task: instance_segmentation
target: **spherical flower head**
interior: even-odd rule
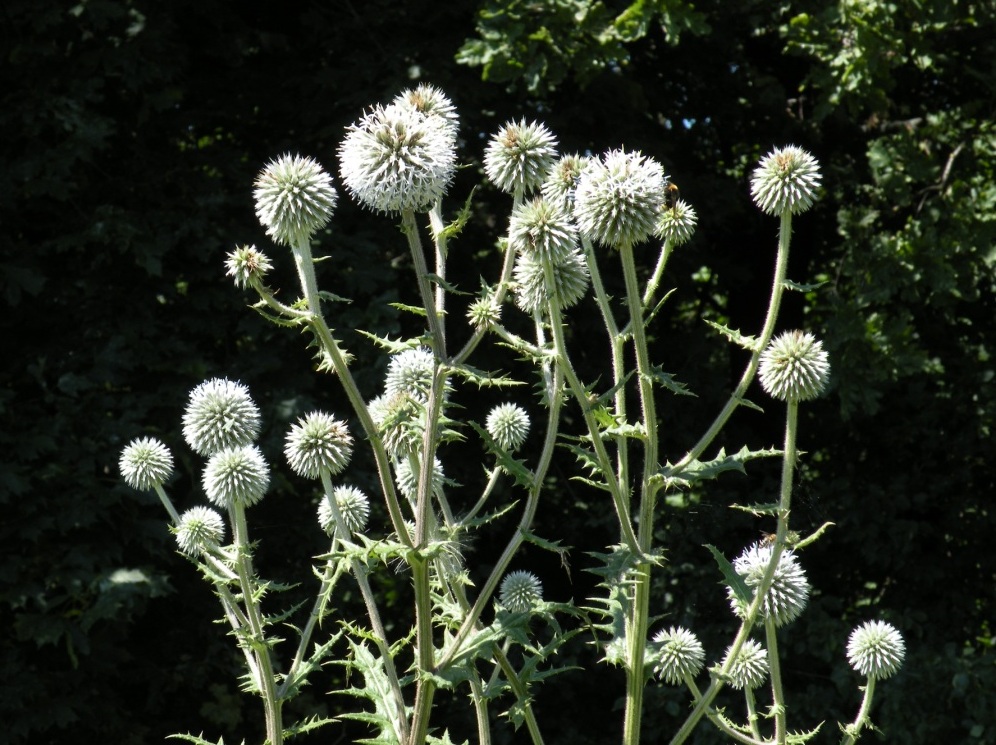
[[[587,291],[589,283],[589,272],[586,260],[580,250],[576,249],[566,255],[548,260],[552,263],[554,286],[548,287],[544,264],[546,260],[534,253],[523,253],[517,257],[514,268],[515,296],[516,305],[528,314],[545,309],[551,296],[557,298],[562,309],[573,307],[583,298]]]
[[[176,537],[180,550],[191,556],[196,556],[203,550],[217,547],[223,540],[225,531],[223,519],[216,511],[206,507],[198,506],[188,510],[181,515],[179,524],[176,530]]]
[[[577,249],[578,241],[576,229],[568,212],[557,202],[539,198],[518,205],[511,215],[509,231],[509,247],[519,253],[537,253],[540,257],[558,258],[566,255]]]
[[[285,154],[267,164],[256,178],[254,193],[256,204],[256,213],[267,233],[278,245],[293,246],[308,239],[327,224],[335,207],[338,195],[332,185],[331,177],[318,162],[311,158],[298,155]]]
[[[847,646],[847,655],[850,665],[860,674],[869,678],[884,679],[893,675],[901,666],[905,656],[905,643],[899,631],[889,623],[878,621],[871,621],[863,624],[852,631]]]
[[[398,489],[408,500],[413,500],[417,497],[419,476],[418,472],[412,469],[410,459],[406,458],[398,461],[395,470]],[[442,491],[444,480],[442,465],[438,458],[435,458],[431,478],[431,486],[433,491]]]
[[[488,432],[498,445],[509,452],[515,452],[522,446],[528,434],[530,422],[527,412],[520,406],[510,403],[504,403],[494,407],[489,413],[486,420],[486,428]]]
[[[306,478],[318,479],[324,471],[334,476],[344,470],[350,459],[353,448],[353,439],[348,430],[346,423],[324,412],[312,412],[301,418],[291,428],[286,438],[284,452],[293,471]]]
[[[394,457],[401,458],[418,451],[422,444],[425,426],[424,406],[403,392],[395,392],[389,394],[385,393],[368,403],[368,410],[374,423],[377,427],[387,452]]]
[[[523,118],[519,123],[511,122],[505,124],[491,139],[485,151],[484,164],[486,174],[493,184],[506,193],[514,193],[518,190],[525,194],[537,188],[543,183],[557,156],[557,140],[545,125],[534,122],[528,123]]]
[[[359,203],[376,211],[392,214],[407,210],[425,211],[446,192],[456,167],[455,130],[451,122],[442,116],[422,114],[415,108],[406,103],[375,108],[350,127],[339,149],[341,178],[349,192]]]
[[[582,174],[575,193],[574,215],[581,234],[604,245],[617,248],[638,243],[649,237],[655,231],[664,200],[665,177],[661,165],[637,152],[613,150],[591,164]]]
[[[667,630],[663,630],[653,637],[653,641],[658,650],[657,654],[658,660],[654,669],[669,685],[677,685],[683,682],[686,677],[695,677],[703,669],[705,658],[704,648],[695,634],[681,627],[672,627]]]
[[[184,438],[193,450],[202,456],[208,456],[225,448],[249,444],[257,438],[260,428],[260,411],[251,398],[247,387],[239,383],[219,378],[205,381],[192,390],[182,421]]]
[[[226,260],[227,275],[234,277],[235,282],[238,287],[243,289],[255,281],[260,281],[272,268],[272,264],[267,256],[254,246],[240,246],[229,253]]]
[[[173,474],[173,460],[170,450],[161,442],[155,438],[147,437],[134,440],[123,449],[119,461],[119,467],[122,475],[128,485],[137,490],[146,491],[160,487]]]
[[[684,200],[679,199],[672,208],[666,208],[662,210],[656,226],[655,233],[658,237],[668,242],[673,246],[678,246],[688,242],[694,233],[697,222],[697,212]]]
[[[237,506],[246,507],[254,505],[262,499],[269,485],[269,470],[263,455],[255,445],[228,448],[215,453],[210,457],[203,474],[202,483],[209,501],[220,508],[227,509]]]
[[[360,533],[366,528],[369,518],[370,507],[368,497],[360,490],[352,486],[338,486],[333,489],[332,496],[336,501],[337,508],[350,535]],[[336,526],[331,507],[327,496],[322,498],[318,508],[318,518],[321,526],[329,536],[334,533]]]
[[[501,306],[495,300],[493,293],[488,292],[473,302],[468,309],[467,314],[468,320],[475,329],[483,330],[492,328],[500,323],[501,319]]]
[[[823,392],[828,382],[830,369],[827,353],[823,350],[822,343],[811,334],[796,330],[784,333],[770,342],[760,356],[759,379],[764,391],[778,400],[795,402],[816,398]]]
[[[523,570],[509,572],[501,582],[499,594],[499,601],[504,608],[510,612],[515,613],[527,612],[531,610],[542,601],[542,586],[540,581],[533,573]]]
[[[575,197],[575,191],[582,174],[592,161],[590,157],[573,154],[563,156],[554,163],[541,187],[541,193],[546,200],[560,205],[569,210],[573,208]]]
[[[415,110],[424,116],[434,116],[439,117],[444,125],[450,128],[452,136],[456,138],[459,122],[459,117],[452,102],[440,89],[428,84],[422,84],[415,88],[404,91],[396,97],[392,103],[401,106],[407,106]]]
[[[811,585],[792,550],[784,550],[780,554],[771,585],[762,603],[761,613],[764,618],[771,617],[777,626],[785,625],[799,616],[807,604]],[[734,570],[743,578],[746,585],[753,591],[760,583],[774,549],[772,545],[755,543],[748,547],[733,563]],[[733,611],[739,618],[745,618],[748,606],[735,593],[731,587],[727,589]]]
[[[759,688],[763,684],[769,673],[769,664],[766,651],[758,642],[746,639],[729,670],[730,684],[738,690]],[[728,661],[730,652],[732,648],[728,648],[724,662]]]
[[[776,149],[764,157],[754,171],[751,178],[751,193],[756,205],[767,214],[780,215],[786,212],[798,214],[807,210],[814,203],[821,180],[819,165],[815,158],[807,152],[795,146],[789,146],[784,148]]]
[[[434,359],[432,351],[423,347],[419,347],[406,350],[392,356],[388,364],[385,380],[385,393],[389,395],[404,394],[419,402],[427,402],[434,373]]]

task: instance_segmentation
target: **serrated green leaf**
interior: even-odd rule
[[[387,337],[382,337],[372,333],[360,329],[356,329],[357,333],[373,341],[377,346],[386,350],[391,354],[397,354],[416,347],[420,346],[422,340],[418,339],[393,340]]]
[[[746,585],[742,577],[736,572],[731,564],[719,550],[714,546],[710,544],[705,544],[705,546],[712,554],[723,576],[726,583],[734,592],[737,597],[744,603],[749,605],[753,598],[752,593]]]
[[[491,387],[509,387],[525,385],[524,382],[515,380],[504,374],[496,374],[485,371],[466,364],[451,365],[446,368],[455,374],[467,380],[476,384],[478,388]]]
[[[675,379],[672,374],[664,372],[659,366],[654,366],[649,376],[651,380],[677,395],[691,396],[695,397],[696,395],[688,389],[686,385]]]
[[[725,325],[706,319],[706,323],[728,338],[732,342],[743,348],[752,351],[757,351],[758,341],[756,337],[744,335],[738,330],[731,329]]]
[[[482,439],[488,451],[494,455],[499,466],[507,473],[512,476],[516,484],[528,490],[534,486],[534,473],[526,466],[525,461],[516,459],[495,441],[487,430],[474,422],[468,423]]]
[[[790,290],[801,292],[810,292],[817,289],[827,283],[826,281],[821,281],[814,283],[803,284],[797,283],[787,279],[784,279],[782,283],[784,287]]]
[[[734,471],[746,474],[746,469],[744,464],[757,458],[782,456],[783,451],[776,449],[751,450],[745,445],[736,454],[726,455],[724,448],[720,448],[715,458],[709,461],[694,460],[680,470],[669,464],[662,468],[659,474],[668,483],[680,485],[687,485],[693,482],[715,478],[722,473],[728,471]]]
[[[323,290],[318,291],[319,298],[323,300],[328,300],[332,302],[340,302],[348,304],[353,303],[352,299],[337,295],[331,292]]]
[[[467,292],[458,290],[455,286],[435,273],[427,273],[426,276],[430,283],[440,286],[448,293],[456,295],[462,295],[466,296],[472,294]]]
[[[422,307],[409,305],[398,302],[389,303],[389,306],[404,312],[408,312],[421,317],[427,317],[427,311]]]
[[[196,745],[224,745],[224,741],[222,736],[216,743],[203,739],[201,736],[195,736],[188,734],[173,734],[167,735],[167,739],[175,739],[182,740],[193,743]]]
[[[749,505],[741,505],[734,503],[729,508],[752,514],[757,517],[766,516],[776,516],[779,508],[779,503],[761,503]]]

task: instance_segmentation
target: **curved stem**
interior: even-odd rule
[[[655,295],[663,275],[668,260],[674,248],[672,240],[666,240],[662,246],[660,255],[654,271],[651,277],[648,281],[642,300],[642,304],[645,308],[649,306]]]
[[[869,724],[869,714],[874,695],[876,678],[868,677],[863,699],[858,713],[853,723],[845,727],[845,734],[841,741],[842,745],[853,745],[859,737],[862,728]]]

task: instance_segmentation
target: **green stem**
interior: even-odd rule
[[[671,240],[666,240],[662,246],[660,255],[654,271],[651,277],[648,281],[647,286],[642,299],[642,305],[646,308],[649,306],[655,295],[663,275],[668,260],[673,250],[673,244]]]
[[[442,309],[437,306],[431,284],[429,280],[429,274],[414,211],[409,209],[402,212],[402,230],[408,240],[414,266],[416,278],[423,306],[426,312],[430,335],[430,342],[437,360],[443,360],[446,356],[446,348],[445,333],[441,319]]]
[[[853,723],[844,728],[845,733],[840,745],[854,745],[860,735],[861,730],[869,724],[869,714],[874,695],[876,678],[868,677],[863,699],[858,713]]]
[[[773,335],[784,289],[791,239],[791,214],[787,211],[781,215],[778,251],[776,259],[771,293],[766,318],[760,336],[753,346],[750,360],[737,386],[724,407],[698,442],[670,471],[672,475],[677,474],[698,458],[712,442],[726,423],[733,412],[742,402],[758,368],[761,353],[767,345]]]
[[[161,485],[157,484],[154,488],[162,503],[169,514],[175,528],[180,522],[180,517],[172,502]]]
[[[784,745],[787,737],[785,700],[780,669],[780,663],[775,623],[773,618],[769,616],[764,621],[769,667],[775,722],[775,744]]]

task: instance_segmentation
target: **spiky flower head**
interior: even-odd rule
[[[563,156],[554,163],[541,187],[541,191],[544,199],[559,204],[569,211],[573,208],[575,197],[575,191],[582,174],[592,161],[591,157],[572,154]]]
[[[499,601],[504,608],[510,612],[515,613],[526,612],[531,610],[542,601],[542,585],[538,577],[529,571],[517,570],[507,574],[500,584]]]
[[[514,270],[515,303],[518,307],[530,314],[545,309],[551,295],[557,298],[562,309],[570,308],[579,302],[587,292],[589,281],[589,272],[586,260],[579,249],[575,249],[565,255],[547,260],[533,253],[522,253],[516,259]],[[552,264],[554,287],[548,287],[544,264],[548,260]]]
[[[511,216],[509,230],[509,247],[519,253],[537,253],[540,257],[559,258],[575,250],[578,244],[577,232],[569,213],[557,202],[538,197],[515,207]]]
[[[902,664],[905,656],[905,643],[899,631],[892,625],[882,621],[869,621],[852,630],[847,646],[847,655],[850,665],[860,674],[869,678],[882,679],[888,678],[898,671]]]
[[[255,504],[261,500],[269,485],[269,469],[261,451],[254,445],[247,445],[228,448],[214,453],[208,461],[203,474],[202,483],[209,501],[220,508],[228,509],[235,506],[247,507]]]
[[[316,411],[307,414],[291,427],[286,438],[284,452],[293,471],[306,478],[318,479],[324,470],[331,475],[339,474],[349,462],[353,448],[353,439],[345,422],[321,411]]]
[[[557,140],[545,125],[535,122],[528,123],[523,119],[518,122],[507,122],[491,139],[485,151],[484,164],[486,174],[493,184],[506,193],[514,193],[518,190],[525,194],[539,187],[545,179],[557,156]]]
[[[413,470],[410,458],[401,459],[396,465],[395,472],[398,489],[408,500],[413,500],[417,497],[418,489],[419,474],[417,470]],[[431,476],[431,487],[434,492],[441,491],[444,483],[444,477],[441,463],[438,458],[434,458],[433,469]]]
[[[341,179],[351,195],[361,204],[379,212],[396,213],[407,210],[424,211],[444,195],[452,179],[456,166],[455,126],[444,116],[426,115],[407,103],[396,103],[385,107],[377,106],[348,128],[346,136],[339,149]]]
[[[240,383],[221,378],[215,378],[203,382],[192,390],[182,420],[184,438],[193,450],[202,456],[208,456],[225,448],[249,444],[257,438],[260,428],[260,411],[250,396],[248,388]]]
[[[807,210],[815,200],[821,180],[819,164],[813,156],[795,145],[782,148],[776,148],[762,159],[751,176],[751,193],[756,205],[767,214],[780,215],[786,212],[798,214]]]
[[[473,327],[480,330],[489,329],[500,323],[501,319],[501,307],[495,300],[493,292],[489,290],[471,304],[467,312],[468,319]]]
[[[119,461],[120,471],[127,484],[136,490],[147,491],[163,485],[173,473],[173,460],[170,450],[160,441],[151,437],[134,439],[123,449]]]
[[[656,161],[637,152],[626,152],[622,150],[611,150],[590,165],[582,174],[575,193],[574,214],[580,233],[604,245],[617,248],[638,243],[649,237],[655,230],[664,200],[664,189],[666,182],[662,167]]]
[[[335,207],[338,196],[332,185],[332,178],[315,159],[288,153],[277,158],[266,165],[256,178],[254,193],[256,204],[256,213],[267,233],[278,245],[293,246],[308,239],[327,224]]]
[[[425,426],[425,418],[423,405],[403,392],[384,393],[368,403],[368,410],[388,452],[394,457],[403,457],[415,452],[421,447]]]
[[[366,528],[369,518],[370,509],[368,497],[358,488],[351,486],[338,486],[333,489],[332,496],[335,500],[337,509],[343,520],[345,527],[350,535],[360,533]],[[335,530],[336,525],[328,497],[324,496],[320,502],[318,508],[318,517],[321,527],[331,536]]]
[[[191,556],[197,556],[202,550],[217,547],[223,540],[225,531],[223,518],[215,511],[207,507],[198,506],[185,511],[180,517],[180,521],[176,530],[176,537],[180,550]]]
[[[772,617],[777,627],[789,623],[800,615],[808,602],[810,584],[794,553],[790,550],[784,550],[780,554],[770,587],[762,603],[761,613],[763,618]],[[774,550],[772,545],[755,543],[748,547],[733,563],[734,570],[743,578],[748,588],[754,590],[760,583]],[[741,618],[745,618],[748,605],[738,597],[732,588],[727,588],[732,610]]]
[[[694,678],[703,669],[705,658],[704,648],[694,633],[682,627],[673,627],[661,631],[653,637],[653,643],[658,648],[655,672],[670,685],[678,685],[688,677]]]
[[[417,401],[426,402],[430,391],[434,372],[434,359],[432,351],[424,347],[418,347],[405,350],[397,354],[391,356],[385,378],[385,393],[389,395],[400,394],[406,395]]]
[[[498,445],[509,452],[516,452],[524,442],[528,434],[530,422],[527,412],[521,407],[512,403],[504,403],[494,407],[489,413],[486,420],[486,428],[488,432]]]
[[[660,238],[669,242],[674,246],[678,246],[687,242],[693,236],[697,222],[697,212],[685,201],[679,198],[674,206],[662,210],[654,233]]]
[[[738,690],[758,688],[763,684],[769,672],[769,664],[766,650],[756,641],[748,639],[742,645],[729,671],[731,685]],[[724,664],[729,660],[731,648],[727,649]]]
[[[237,286],[242,289],[256,281],[260,281],[272,268],[272,264],[267,256],[254,246],[238,246],[228,254],[225,263],[228,275],[233,277]]]
[[[428,84],[421,84],[415,88],[406,90],[397,96],[392,103],[412,108],[425,116],[435,116],[440,118],[446,126],[450,127],[452,135],[455,140],[459,124],[459,117],[452,102],[440,89]]]
[[[827,353],[823,350],[822,343],[811,334],[795,330],[784,333],[770,342],[760,356],[759,379],[764,391],[778,400],[799,402],[817,397],[823,392],[828,382],[830,369]]]

